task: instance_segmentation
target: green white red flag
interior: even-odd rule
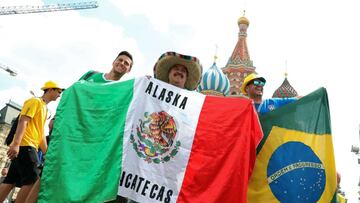
[[[45,166],[41,187],[40,202],[102,202],[116,198],[117,194],[139,202],[246,202],[247,184],[255,162],[256,148],[262,137],[262,133],[257,115],[250,100],[241,98],[229,98],[205,96],[198,93],[180,89],[152,78],[142,77],[133,80],[103,84],[96,84],[83,81],[78,82],[66,90],[58,108],[54,131]]]

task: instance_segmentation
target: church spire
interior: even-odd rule
[[[216,44],[215,47],[215,53],[214,58],[214,62],[215,64],[218,57],[217,54],[218,50],[218,46]]]
[[[242,14],[244,15],[239,18],[237,23],[239,28],[238,39],[237,43],[230,57],[226,66],[222,70],[228,77],[230,81],[231,86],[230,90],[230,94],[235,95],[240,95],[241,93],[240,88],[245,77],[251,73],[255,72],[255,68],[252,61],[251,61],[247,45],[247,30],[249,26],[250,22],[245,16],[245,9]]]
[[[252,66],[252,62],[250,59],[250,57],[247,45],[247,40],[246,42],[247,36],[247,30],[250,24],[248,19],[244,16],[245,15],[245,11],[244,11],[244,15],[241,17],[238,20],[239,33],[238,34],[238,41],[236,45],[230,58],[229,58],[227,66],[238,67],[242,65],[246,66],[247,67]]]

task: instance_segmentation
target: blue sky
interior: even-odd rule
[[[10,99],[21,104],[30,96],[29,91],[33,90],[36,94],[41,95],[40,88],[46,80],[54,80],[68,87],[88,70],[109,71],[112,62],[120,50],[128,50],[134,55],[135,63],[131,73],[123,79],[144,75],[152,75],[152,69],[158,57],[163,53],[170,50],[198,57],[206,70],[212,65],[216,44],[218,48],[218,67],[224,67],[236,44],[238,31],[237,21],[246,8],[246,16],[250,22],[247,41],[250,55],[258,72],[266,78],[265,97],[271,97],[273,92],[283,82],[285,69],[289,72],[288,79],[299,94],[305,95],[321,87],[325,87],[329,95],[337,167],[343,178],[341,184],[351,202],[355,202],[360,172],[355,155],[350,152],[351,144],[359,144],[358,134],[360,119],[360,110],[356,105],[360,103],[358,71],[360,64],[358,57],[360,42],[360,30],[357,25],[360,17],[358,0],[324,0],[310,1],[262,0],[248,1],[244,0],[204,1],[183,0],[178,2],[161,0],[148,1],[144,0],[99,0],[99,8],[88,10],[19,15],[0,16],[0,63],[10,66],[18,72],[18,76],[11,77],[0,69],[0,107]],[[60,2],[54,0],[45,1],[37,0],[1,0],[0,6],[15,5],[38,5]],[[49,105],[54,113],[56,107],[56,103]],[[73,0],[61,2],[79,2]]]

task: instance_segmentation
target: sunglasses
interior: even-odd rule
[[[265,84],[265,82],[259,80],[255,80],[251,83],[254,84],[256,86],[264,86]]]
[[[53,88],[53,90],[57,91],[60,95],[63,91],[62,90],[62,89]]]

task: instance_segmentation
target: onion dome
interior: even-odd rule
[[[230,86],[230,82],[227,76],[216,66],[216,62],[214,62],[212,66],[206,71],[202,77],[202,78],[198,87],[198,91],[201,93],[208,95],[224,96],[229,94]]]
[[[239,18],[238,21],[238,25],[243,24],[247,24],[245,25],[249,26],[249,20],[245,17],[243,16]]]
[[[285,74],[285,78],[283,82],[279,88],[274,92],[272,97],[275,98],[289,98],[298,96],[298,94],[296,90],[292,87],[287,79],[287,74]]]

